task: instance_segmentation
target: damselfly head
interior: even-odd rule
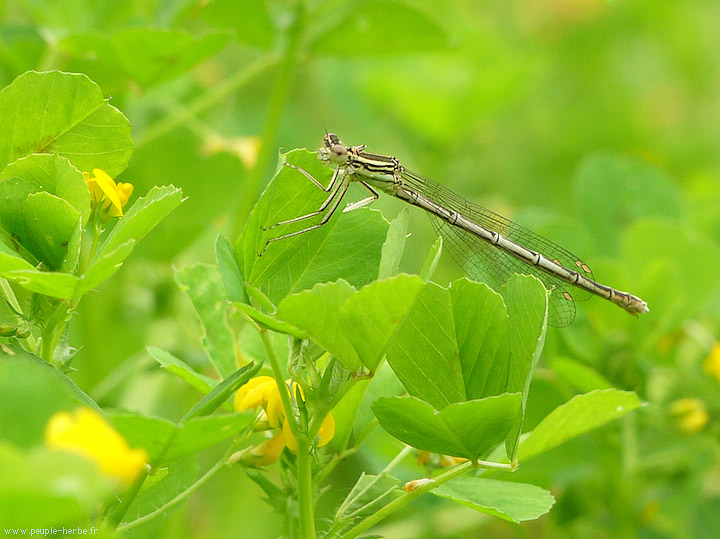
[[[319,150],[319,158],[324,161],[330,161],[337,164],[342,164],[346,162],[348,158],[348,150],[341,142],[338,136],[333,133],[327,133],[323,138],[323,144]]]

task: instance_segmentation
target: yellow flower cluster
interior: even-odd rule
[[[120,479],[125,486],[129,486],[146,466],[150,458],[144,449],[131,449],[124,438],[108,424],[106,420],[97,412],[88,408],[80,408],[72,412],[62,411],[53,415],[45,426],[45,444],[51,448],[65,450],[80,454],[96,463],[105,474]]]
[[[270,426],[281,430],[271,438],[251,451],[253,458],[253,464],[260,466],[270,464],[278,459],[285,447],[294,452],[298,449],[297,441],[291,429],[283,407],[280,392],[274,378],[267,376],[259,376],[252,379],[239,389],[234,398],[234,407],[238,412],[262,407]],[[317,446],[324,446],[332,439],[335,433],[335,423],[332,414],[328,413],[318,433]],[[293,384],[293,392],[298,388],[297,384]],[[289,388],[284,386],[285,390],[289,392]]]
[[[97,168],[93,170],[93,177],[87,172],[83,172],[83,176],[90,192],[93,208],[98,208],[103,216],[114,217],[119,217],[123,215],[123,210],[133,192],[134,188],[133,184],[129,183],[116,182],[104,171]]]

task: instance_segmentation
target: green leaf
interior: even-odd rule
[[[162,187],[153,187],[147,195],[137,200],[117,223],[99,249],[97,258],[116,249],[133,238],[137,243],[182,202],[182,191],[174,186],[164,186]]]
[[[88,220],[90,206],[90,195],[81,171],[71,164],[67,158],[56,154],[31,154],[10,164],[0,172],[0,182],[17,177],[33,186],[33,192],[44,191],[63,199],[79,212],[85,214],[83,224]]]
[[[584,393],[599,389],[611,389],[613,386],[610,382],[594,369],[575,360],[565,357],[557,357],[552,360],[550,364],[553,371],[562,379],[571,384],[574,389]]]
[[[234,302],[232,306],[262,326],[275,332],[282,333],[301,339],[305,339],[309,337],[303,331],[288,323],[278,319],[255,308],[250,305],[243,303]]]
[[[94,168],[100,168],[114,177],[124,170],[133,151],[130,135],[130,124],[125,116],[105,101],[100,88],[85,75],[56,72],[41,73],[30,71],[20,76],[0,92],[0,116],[3,120],[3,129],[0,135],[0,170],[12,162],[33,153],[57,153],[66,157],[79,170],[90,171]]]
[[[288,501],[288,495],[286,491],[280,488],[269,478],[267,473],[261,469],[245,468],[245,474],[262,489],[266,496],[264,500],[276,511],[280,513],[286,509]]]
[[[60,271],[75,274],[80,260],[84,227],[83,223],[84,215],[78,220],[68,242],[64,259],[60,267]]]
[[[3,242],[0,240],[0,275],[4,276],[5,272],[16,270],[31,271],[36,271],[33,265],[31,264],[14,250]]]
[[[155,347],[148,347],[147,351],[160,365],[163,368],[185,380],[188,384],[202,393],[207,394],[217,385],[217,381],[209,377],[197,372],[191,367],[181,360],[168,352]]]
[[[208,415],[213,412],[229,399],[230,397],[238,388],[246,383],[257,374],[262,366],[262,363],[254,364],[252,362],[237,370],[223,380],[214,387],[210,393],[205,396],[192,407],[181,419],[180,423],[186,423],[193,418],[201,416]]]
[[[123,262],[130,254],[133,250],[135,245],[135,240],[129,240],[114,250],[94,259],[83,274],[74,294],[75,299],[79,298],[99,285],[110,277],[121,267]]]
[[[245,281],[245,288],[247,293],[250,300],[254,302],[264,311],[273,313],[277,312],[277,307],[257,288],[249,285]]]
[[[162,463],[168,448],[177,435],[179,428],[174,422],[163,418],[151,417],[133,413],[114,411],[108,411],[107,417],[111,424],[125,439],[131,448],[144,448],[148,453],[151,466],[156,467]]]
[[[190,299],[201,321],[203,329],[203,345],[210,360],[221,376],[225,378],[237,369],[237,352],[233,333],[228,324],[227,315],[229,305],[219,270],[214,266],[199,264],[175,271],[175,279]]]
[[[238,42],[267,49],[271,48],[274,40],[275,27],[269,14],[266,0],[245,0],[241,3],[234,0],[215,0],[215,1],[203,4],[201,15],[203,19],[215,28],[232,29]]]
[[[93,263],[89,266],[84,275],[80,277],[64,272],[45,272],[34,268],[15,254],[7,247],[0,243],[0,275],[19,284],[30,291],[61,299],[70,300],[78,299],[104,281],[117,271],[134,247],[134,240],[129,240],[114,251],[94,259]]]
[[[377,276],[382,248],[387,233],[388,223],[379,212],[365,209],[344,213],[338,210],[326,224],[315,230],[292,237],[266,244],[269,239],[296,232],[319,222],[319,217],[272,228],[276,223],[308,214],[316,210],[328,196],[297,169],[283,165],[286,162],[301,168],[324,184],[328,183],[332,171],[318,160],[316,153],[303,150],[294,150],[281,155],[276,173],[255,207],[236,246],[236,259],[247,284],[258,288],[276,305],[287,295],[311,288],[315,283],[337,281],[340,277],[357,288],[372,281]]]
[[[145,90],[155,85],[175,78],[189,71],[193,66],[221,50],[229,40],[229,36],[225,34],[213,34],[196,37],[184,31],[176,29],[140,28],[130,28],[116,33],[109,37],[103,33],[76,33],[61,39],[57,46],[68,58],[72,68],[90,73],[99,73],[104,79],[98,81],[111,88],[125,90],[131,84]]]
[[[349,297],[340,310],[342,331],[353,346],[363,364],[373,371],[384,354],[395,372],[409,393],[440,409],[452,403],[508,392],[524,392],[543,342],[545,313],[547,308],[547,293],[539,280],[525,276],[514,276],[504,290],[510,311],[509,317],[501,297],[485,285],[461,279],[448,290],[431,283],[424,284],[419,277],[401,276],[373,283]]]
[[[422,289],[398,326],[395,334],[388,344],[386,351],[388,363],[411,395],[418,397],[439,410],[453,403],[467,400],[461,361],[458,352],[457,342],[453,330],[453,317],[450,296],[447,290],[433,283],[427,283]]]
[[[340,331],[340,319],[339,314],[341,306],[356,290],[343,279],[333,283],[318,284],[309,290],[287,296],[282,301],[278,307],[278,316],[289,323],[305,332],[309,338],[336,357],[349,371],[358,371],[361,366],[360,360],[344,333]]]
[[[502,291],[510,319],[513,323],[509,326],[510,357],[511,363],[507,391],[511,392],[522,391],[522,419],[514,427],[509,434],[507,442],[507,451],[511,461],[515,459],[520,434],[522,430],[530,384],[544,345],[548,318],[548,291],[539,280],[532,276],[516,275],[507,281]]]
[[[217,263],[220,270],[229,301],[249,304],[249,299],[245,288],[243,276],[240,272],[237,262],[235,259],[233,246],[225,236],[218,235],[215,245],[215,251]]]
[[[523,461],[549,450],[571,439],[634,410],[641,405],[636,393],[611,389],[593,391],[589,393],[575,396],[564,404],[558,407],[542,420],[523,441],[519,449],[519,459]]]
[[[435,495],[452,500],[484,513],[514,522],[533,520],[549,512],[555,501],[550,492],[535,485],[475,477],[460,477],[446,483],[431,491]]]
[[[0,182],[0,225],[5,235],[11,237],[33,256],[35,260],[44,262],[47,267],[57,269],[62,263],[67,251],[67,246],[80,218],[81,214],[67,201],[39,188],[38,183],[15,177]]]
[[[400,497],[403,493],[400,480],[388,474],[372,475],[367,475],[363,472],[335,513],[332,525],[332,531],[329,535],[334,536],[345,527],[349,525],[354,521],[373,514],[392,501]]]
[[[182,426],[172,444],[163,458],[163,462],[174,460],[183,456],[192,454],[211,446],[236,434],[250,425],[255,419],[255,414],[252,410],[247,412],[199,417],[192,418]]]
[[[81,214],[66,201],[46,192],[37,192],[28,196],[24,206],[24,211],[28,237],[24,239],[23,243],[51,268],[55,269],[60,267],[66,255],[66,248],[80,218]]]
[[[424,264],[420,272],[420,277],[425,281],[429,281],[432,277],[442,254],[443,241],[442,236],[438,236],[432,246],[428,254]]]
[[[197,464],[197,458],[194,454],[166,464],[159,468],[155,474],[147,478],[142,488],[127,512],[124,522],[130,523],[141,517],[149,514],[176,497],[186,495],[188,491],[198,479],[200,475]],[[143,536],[145,530],[154,526],[155,522],[149,522],[137,529],[132,535]]]
[[[357,417],[363,398],[370,382],[370,379],[363,379],[356,382],[345,394],[332,410],[332,414],[335,420],[335,434],[329,445],[340,453],[347,449],[353,429],[353,422]],[[356,436],[356,445],[360,444]]]
[[[386,236],[385,242],[383,243],[382,252],[378,274],[378,279],[380,280],[388,278],[397,274],[407,238],[410,215],[410,211],[405,207],[390,224]]]
[[[127,413],[109,413],[108,418],[116,429],[128,442],[131,447],[141,447],[147,450],[154,468],[161,465],[198,452],[232,436],[249,426],[256,415],[252,412],[196,417],[180,426],[163,419]]]
[[[400,325],[425,285],[418,276],[399,275],[390,279],[375,282],[361,289],[347,300],[341,310],[341,329],[353,346],[361,361],[368,369],[375,370],[383,356],[388,345],[394,339]]]
[[[473,282],[466,279],[460,279],[452,284],[450,291],[455,336],[460,359],[467,399],[475,399],[507,392],[510,373],[513,366],[510,356],[511,343],[508,336],[509,328],[507,311],[502,297],[485,285]]]
[[[3,272],[2,276],[18,284],[29,291],[61,299],[70,300],[74,297],[76,289],[81,280],[74,275],[58,272],[45,272],[32,268],[34,269],[19,269]],[[0,255],[0,259],[4,258]]]
[[[334,55],[363,57],[373,55],[388,56],[439,50],[447,47],[447,38],[445,32],[436,22],[423,12],[405,3],[383,0],[370,0],[362,3],[362,9],[356,9],[354,5],[348,5],[346,14],[330,27],[312,43],[312,50],[317,55]]]
[[[380,398],[373,406],[373,410],[383,428],[396,438],[416,448],[447,455],[466,458],[474,461],[487,455],[492,449],[506,438],[512,426],[518,422],[522,398],[519,393],[513,393],[452,404],[440,411],[436,411],[428,404],[414,397]]]

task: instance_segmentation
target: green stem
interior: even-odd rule
[[[315,539],[315,533],[313,494],[312,457],[307,437],[302,437],[297,439],[298,443],[297,461],[298,485],[298,503],[301,537],[304,539]]]
[[[129,491],[125,493],[121,503],[113,513],[106,518],[108,522],[114,529],[118,525],[125,515],[132,504],[148,476],[147,471],[135,480],[135,481]]]
[[[413,451],[413,447],[406,445],[396,456],[392,461],[390,461],[379,475],[386,474],[390,473],[405,457]]]
[[[475,468],[472,462],[468,461],[444,472],[428,482],[417,488],[408,492],[397,498],[372,515],[367,517],[354,526],[346,533],[341,536],[345,539],[351,539],[366,531],[379,522],[411,501],[423,494],[430,491],[451,480]],[[511,471],[513,467],[509,464],[504,464],[485,461],[478,461],[478,466],[500,469]]]
[[[269,101],[262,134],[262,142],[257,161],[250,175],[248,185],[243,191],[237,205],[238,210],[234,212],[235,220],[232,224],[232,233],[234,237],[239,233],[262,189],[264,177],[269,164],[276,157],[276,141],[280,123],[283,114],[292,88],[297,66],[305,22],[305,6],[304,0],[296,0],[293,20],[286,33],[286,42],[278,68],[277,74]]]
[[[221,468],[225,466],[227,460],[239,446],[239,442],[234,442],[229,448],[220,460],[193,484],[178,495],[153,511],[135,520],[117,527],[117,531],[125,531],[136,527],[164,513],[174,506],[181,502],[193,493],[217,473]]]
[[[46,322],[45,327],[42,332],[40,347],[41,345],[40,356],[47,362],[53,364],[54,353],[65,329],[71,313],[75,309],[76,303],[68,303],[61,300]]]
[[[297,424],[288,389],[283,378],[283,374],[280,368],[279,361],[270,341],[266,329],[261,328],[260,333],[261,339],[270,363],[282,402],[285,415],[292,433],[299,442],[300,437],[299,428]]]
[[[269,340],[266,330],[261,329],[260,333],[280,394],[287,422],[298,444],[297,458],[298,502],[301,537],[305,539],[313,539],[315,535],[313,496],[312,457],[310,452],[309,437],[305,435],[301,435],[290,400],[290,396],[284,381],[277,356]]]

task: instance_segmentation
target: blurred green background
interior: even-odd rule
[[[571,328],[551,331],[530,398],[530,426],[555,406],[581,391],[572,372],[582,365],[594,369],[614,386],[637,391],[649,404],[643,411],[522,466],[516,477],[551,489],[559,501],[549,515],[518,527],[436,499],[421,499],[378,529],[389,537],[580,536],[715,537],[720,525],[720,448],[717,429],[720,406],[720,349],[711,355],[720,330],[720,4],[712,0],[677,2],[577,0],[449,1],[178,0],[125,2],[13,0],[0,2],[0,84],[4,86],[28,69],[85,72],[132,122],[136,152],[119,181],[134,183],[140,195],[157,183],[181,186],[189,199],[143,242],[118,274],[83,302],[71,328],[71,343],[80,348],[72,377],[104,406],[123,407],[178,419],[199,395],[157,368],[144,351],[148,344],[169,350],[201,370],[205,360],[193,309],[173,281],[173,268],[213,259],[214,238],[222,232],[234,240],[275,167],[278,148],[317,147],[325,130],[337,132],[347,144],[366,144],[370,151],[395,155],[408,167],[552,239],[589,262],[599,280],[648,300],[651,312],[636,320],[598,298],[578,305],[578,318]],[[227,469],[191,498],[181,509],[154,524],[162,537],[275,537],[282,532],[257,488],[237,469]],[[379,429],[359,456],[347,462],[330,479],[324,507],[347,491],[361,470],[379,471],[398,447]],[[401,269],[418,273],[434,238],[428,219],[413,209],[410,237]],[[434,279],[444,285],[462,272],[445,254]],[[390,219],[403,207],[399,201],[382,199],[375,204]],[[421,473],[408,463],[407,479]]]

